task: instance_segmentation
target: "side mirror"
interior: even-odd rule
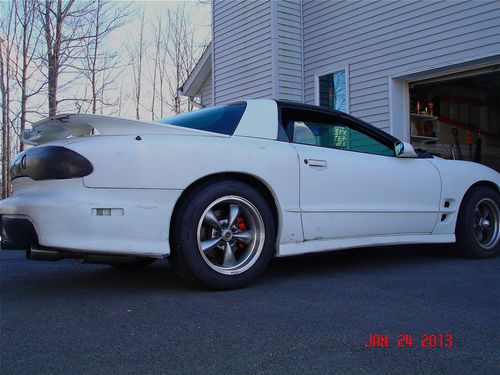
[[[410,143],[397,141],[395,144],[395,153],[396,157],[403,158],[417,158],[418,156],[413,147]]]

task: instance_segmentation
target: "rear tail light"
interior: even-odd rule
[[[17,155],[13,160],[10,167],[11,179],[19,177],[29,177],[35,180],[66,179],[85,177],[94,171],[91,162],[81,155],[67,148],[58,146],[44,146],[30,149]]]

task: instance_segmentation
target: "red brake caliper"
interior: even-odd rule
[[[239,216],[237,220],[237,228],[242,231],[246,231],[247,229],[246,225],[244,221],[243,217]],[[240,242],[238,242],[238,246],[241,248],[247,247],[246,246],[244,243]]]

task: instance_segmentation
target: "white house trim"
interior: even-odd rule
[[[390,125],[390,132],[393,136],[406,142],[410,142],[410,134],[409,97],[409,86],[408,81],[403,79],[390,77],[389,80],[389,87]]]

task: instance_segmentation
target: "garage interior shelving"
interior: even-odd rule
[[[446,76],[423,82],[414,82],[410,84],[410,141],[416,148],[424,150],[441,157],[450,159],[455,158],[474,161],[482,163],[500,171],[500,71],[494,68],[476,75],[472,71],[457,77]]]

